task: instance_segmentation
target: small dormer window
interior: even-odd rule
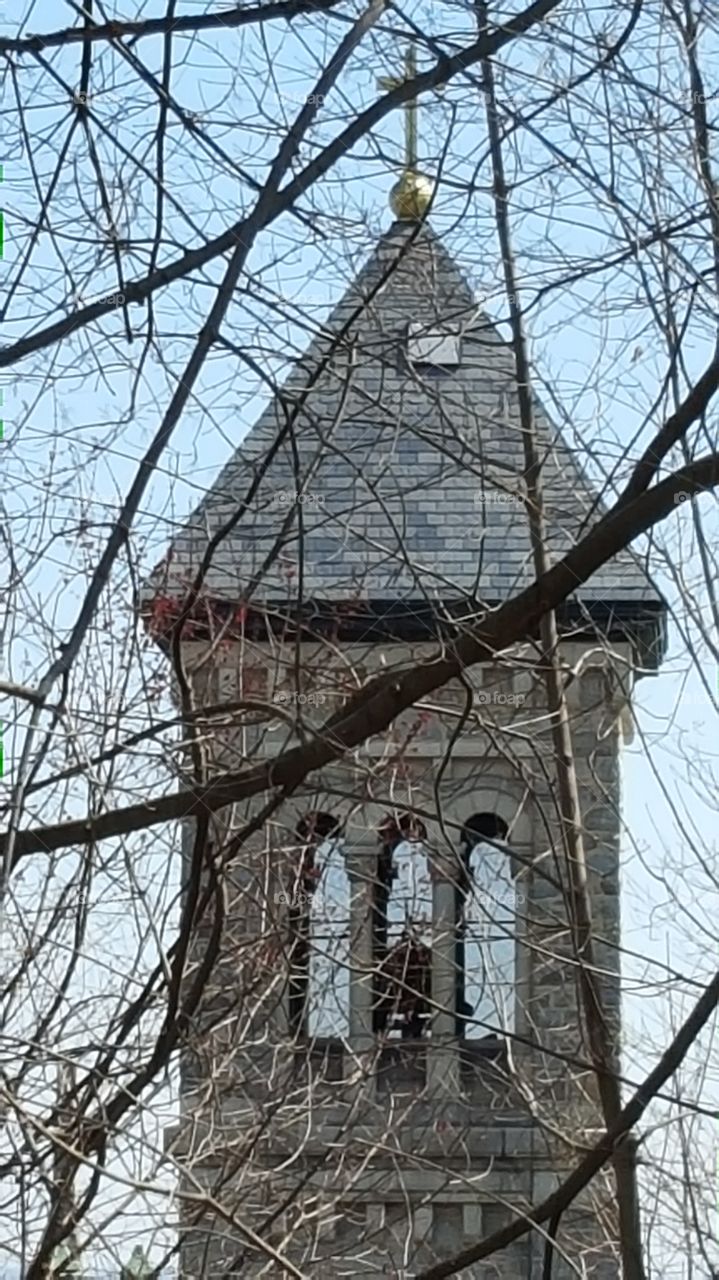
[[[408,329],[408,357],[411,365],[423,371],[441,371],[455,369],[460,361],[460,334],[445,327],[432,327],[412,322]]]

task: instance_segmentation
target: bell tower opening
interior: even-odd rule
[[[287,904],[287,923],[290,940],[288,1016],[291,1034],[295,1040],[321,1038],[346,1038],[349,1030],[350,970],[350,897],[349,882],[344,862],[343,834],[339,818],[325,811],[313,811],[301,818],[297,826],[297,835],[300,845]]]
[[[431,1007],[431,984],[433,903],[431,867],[424,824],[410,813],[388,815],[379,826],[380,853],[378,857],[374,894],[374,957],[376,976],[373,1026],[375,1031],[390,1039],[419,1040],[428,1036]]]
[[[458,1037],[474,1040],[511,1034],[515,1025],[516,984],[517,900],[512,871],[512,854],[508,843],[509,829],[507,822],[496,812],[476,812],[464,822],[460,837],[460,872],[455,890],[457,933],[455,950],[457,983],[456,1024]]]

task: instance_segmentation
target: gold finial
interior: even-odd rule
[[[421,219],[430,205],[435,185],[431,179],[420,173],[417,167],[417,98],[412,96],[403,103],[405,128],[405,160],[404,171],[399,181],[393,188],[390,195],[390,206],[398,219],[411,221]],[[405,57],[405,73],[402,78],[382,77],[377,80],[377,87],[390,92],[403,84],[416,78],[417,71],[415,45],[410,44]]]

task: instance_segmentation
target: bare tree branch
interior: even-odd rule
[[[385,728],[407,707],[439,688],[463,669],[531,636],[545,611],[559,605],[603,564],[665,518],[675,508],[677,495],[697,494],[719,484],[719,453],[692,462],[632,502],[611,512],[539,581],[496,610],[481,627],[459,638],[451,655],[430,665],[376,680],[350,702],[339,720],[321,727],[311,745],[290,750],[277,760],[252,770],[235,772],[195,792],[188,790],[92,818],[21,831],[17,833],[16,858],[93,841],[188,817],[206,808],[212,812],[273,787],[294,788],[308,775]]]
[[[653,1070],[625,1106],[611,1127],[560,1188],[532,1210],[485,1240],[464,1250],[445,1262],[421,1271],[415,1280],[443,1280],[458,1273],[465,1267],[500,1250],[538,1225],[563,1212],[597,1172],[612,1156],[615,1148],[638,1123],[655,1094],[677,1070],[719,1003],[719,974],[718,972]]]

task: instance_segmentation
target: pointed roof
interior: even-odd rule
[[[267,605],[298,599],[331,602],[361,601],[432,608],[496,605],[533,580],[529,533],[521,498],[525,468],[512,351],[480,309],[463,274],[429,226],[397,221],[387,232],[323,328],[179,534],[162,569],[163,590],[184,586],[199,564],[211,538],[248,503],[244,514],[216,548],[205,581],[205,592],[215,600],[236,603],[250,598]],[[561,555],[602,508],[574,453],[535,399],[550,559]],[[665,607],[633,552],[625,551],[601,569],[576,593],[574,612],[662,616]],[[409,324],[461,333],[458,365],[437,370],[413,367],[407,354]],[[272,564],[265,563],[279,536],[282,545]],[[301,492],[301,525],[294,499]]]

